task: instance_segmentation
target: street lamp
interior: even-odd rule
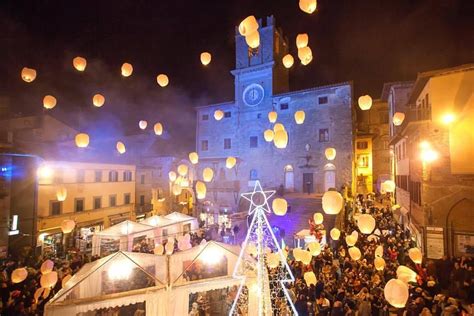
[[[443,124],[448,125],[449,125],[455,121],[456,119],[456,118],[455,114],[448,112],[443,115],[441,119]]]

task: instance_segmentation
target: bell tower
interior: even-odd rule
[[[275,26],[275,21],[273,16],[268,16],[265,20],[259,19],[258,21],[259,25],[260,43],[259,47],[255,49],[250,48],[247,44],[244,37],[240,35],[237,26],[235,30],[236,60],[236,68],[231,72],[235,78],[235,99],[238,104],[251,107],[256,106],[275,94],[286,92],[288,91],[288,70],[282,65],[282,59],[289,51],[288,43],[281,30]]]

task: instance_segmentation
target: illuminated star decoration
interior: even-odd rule
[[[245,193],[241,194],[242,197],[250,202],[249,211],[249,215],[252,215],[256,210],[261,209],[268,213],[272,213],[269,206],[268,201],[275,193],[275,190],[263,191],[260,182],[257,180],[255,184],[253,192]]]

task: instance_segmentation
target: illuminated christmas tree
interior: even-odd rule
[[[249,215],[253,215],[252,221],[243,244],[234,272],[234,277],[243,279],[240,285],[229,315],[240,315],[246,311],[251,315],[265,316],[276,315],[298,315],[284,283],[293,282],[294,278],[283,253],[269,223],[265,213],[272,212],[267,201],[276,191],[263,191],[258,180],[252,192],[242,194],[242,197],[250,202]],[[244,259],[249,254],[257,261],[255,266],[248,265]],[[248,312],[248,308],[253,309]]]

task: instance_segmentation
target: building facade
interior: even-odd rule
[[[288,70],[282,65],[282,57],[288,53],[288,43],[281,30],[275,26],[273,17],[268,17],[264,22],[260,21],[260,47],[255,50],[249,49],[244,38],[236,30],[236,69],[230,72],[234,75],[235,92],[234,101],[198,107],[196,111],[197,118],[196,147],[200,160],[197,176],[202,175],[202,168],[209,167],[214,170],[214,179],[207,187],[206,203],[219,210],[238,210],[240,193],[253,187],[255,181],[260,180],[265,188],[283,188],[287,192],[322,193],[332,187],[351,186],[353,149],[352,83],[343,83],[292,92],[288,92]],[[277,122],[283,124],[289,135],[289,143],[285,149],[278,149],[270,142],[266,142],[263,135],[264,131],[273,127],[268,118],[270,111],[276,111],[278,115]],[[304,110],[306,118],[303,125],[295,124],[294,113],[299,110]],[[336,148],[337,154],[334,161],[328,161],[325,157],[324,150],[329,147]],[[237,158],[237,165],[231,169],[226,168],[225,161],[230,155]],[[214,113],[217,109],[223,111],[223,118],[219,121],[214,118]]]

